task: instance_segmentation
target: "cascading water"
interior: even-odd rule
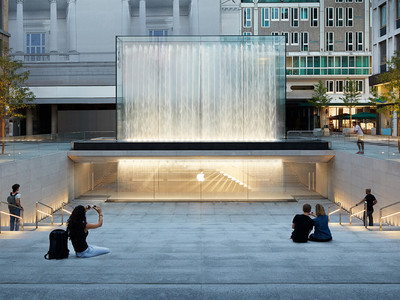
[[[258,37],[177,37],[160,38],[148,37],[117,37],[118,67],[117,73],[118,125],[118,139],[132,141],[271,141],[282,137],[284,130],[284,109],[285,87],[284,65],[285,49],[284,38],[276,36]]]

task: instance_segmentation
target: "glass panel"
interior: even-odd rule
[[[320,67],[320,57],[318,56],[314,56],[314,67]]]
[[[287,68],[291,68],[292,66],[292,57],[286,57],[286,66]]]
[[[301,68],[300,71],[300,75],[306,75],[306,69]]]
[[[314,69],[314,75],[320,75],[320,69]]]
[[[342,67],[348,67],[348,57],[346,56],[342,56]]]
[[[356,59],[356,67],[361,67],[362,65],[362,58],[359,56],[357,56]]]
[[[313,67],[313,57],[307,57],[307,67]]]
[[[321,59],[321,67],[327,67],[327,57],[326,56],[322,56]]]
[[[258,141],[274,140],[283,136],[285,108],[285,38],[281,36],[254,36],[250,38],[243,36],[179,36],[157,37],[117,37],[117,50],[119,61],[117,65],[117,132],[119,140],[142,141]],[[264,97],[266,89],[270,96]]]
[[[342,75],[348,75],[348,69],[342,69]]]
[[[328,57],[328,67],[334,67],[334,57]]]
[[[306,67],[306,57],[300,57],[300,67]]]
[[[341,75],[341,69],[335,69],[335,75]]]
[[[349,75],[355,75],[355,69],[349,69]]]
[[[327,69],[321,69],[321,75],[327,75]]]
[[[334,70],[332,69],[328,69],[328,75],[334,75]]]
[[[363,74],[362,73],[362,69],[358,69],[357,67],[356,72],[356,74],[359,75]]]
[[[299,67],[299,57],[298,56],[294,56],[293,59],[293,67]]]
[[[340,57],[335,57],[335,67],[341,67],[340,61]]]
[[[369,67],[369,57],[367,56],[363,56],[363,62],[362,66],[365,67]]]
[[[363,69],[363,75],[369,75],[370,74],[369,69]]]
[[[354,67],[355,66],[354,63],[355,63],[354,60],[354,56],[350,56],[349,59],[349,67]]]
[[[40,46],[40,34],[31,34],[31,45],[34,46]]]
[[[307,75],[313,75],[313,69],[307,69]]]

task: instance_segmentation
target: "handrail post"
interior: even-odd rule
[[[51,224],[53,227],[53,216],[54,210],[55,209],[51,208]]]
[[[328,222],[330,222],[330,207],[328,207]]]
[[[367,227],[367,216],[368,218],[367,211],[367,201],[365,201],[364,206],[364,225],[366,229]]]
[[[38,202],[36,202],[36,230],[38,227]]]
[[[352,212],[353,208],[351,206],[350,210],[350,214],[349,221],[350,225],[352,225]]]
[[[342,210],[342,205],[340,201],[339,203],[339,224],[341,225]]]
[[[21,208],[21,231],[25,230],[24,229],[24,223],[23,219],[24,215],[24,210],[25,209]]]
[[[63,225],[63,216],[64,206],[64,202],[62,202],[61,205],[61,225]]]
[[[1,223],[2,225],[1,220],[1,216],[2,214],[0,212],[0,235],[1,233]]]
[[[382,231],[382,209],[381,207],[379,214],[379,221],[380,231]]]

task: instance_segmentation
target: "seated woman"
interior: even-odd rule
[[[106,248],[88,245],[86,241],[89,229],[93,229],[101,227],[103,223],[103,216],[101,208],[98,206],[93,206],[93,208],[98,214],[98,223],[95,224],[87,223],[86,218],[86,212],[91,208],[89,205],[85,207],[81,205],[76,206],[68,220],[67,227],[67,231],[75,251],[77,257],[83,258],[87,258],[104,254],[111,252],[108,248]]]
[[[314,221],[314,233],[309,236],[309,240],[311,241],[320,242],[327,242],[332,240],[332,236],[330,230],[328,226],[328,217],[326,214],[323,206],[319,204],[316,204],[315,210],[316,209],[315,215],[311,214],[316,217],[313,221]]]

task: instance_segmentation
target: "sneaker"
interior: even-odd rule
[[[363,154],[365,153],[362,151],[358,153]]]
[[[359,151],[355,154],[361,154],[361,152]]]

